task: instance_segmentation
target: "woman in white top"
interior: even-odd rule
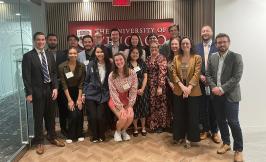
[[[144,62],[146,58],[146,53],[144,49],[143,48],[141,41],[141,40],[138,34],[134,33],[133,33],[130,38],[129,46],[128,49],[125,49],[124,54],[126,58],[128,57],[130,49],[134,47],[137,47],[139,49],[141,57],[141,58]]]
[[[107,56],[106,48],[103,47],[105,46],[96,46],[94,52],[92,53],[96,56],[95,60],[91,61],[88,66],[87,69],[87,73],[86,78],[84,82],[84,93],[83,98],[85,98],[85,105],[88,117],[88,119],[92,134],[91,142],[101,142],[105,140],[105,137],[104,132],[105,134],[106,116],[107,102],[109,99],[109,95],[108,78],[109,74],[111,71],[111,64]]]

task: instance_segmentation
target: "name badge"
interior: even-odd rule
[[[207,86],[205,88],[206,95],[210,95],[210,88],[211,87]]]
[[[142,69],[138,66],[136,67],[134,67],[134,71],[137,72],[141,70]]]
[[[67,79],[74,77],[73,73],[71,72],[67,72],[69,73],[65,73]]]
[[[128,90],[130,87],[131,86],[127,83],[123,85],[123,89],[126,90]]]
[[[88,65],[90,61],[88,60],[87,60],[83,62],[86,67]]]

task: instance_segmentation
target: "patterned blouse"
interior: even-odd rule
[[[132,69],[129,76],[124,78],[118,77],[114,79],[113,76],[113,72],[110,73],[108,80],[109,88],[110,92],[110,96],[113,101],[115,106],[120,109],[124,107],[124,102],[122,101],[123,99],[119,96],[123,96],[121,94],[129,93],[128,94],[128,105],[132,108],[135,103],[137,95],[138,81],[138,79],[136,74]]]

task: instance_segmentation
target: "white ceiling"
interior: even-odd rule
[[[51,3],[61,3],[59,2],[63,3],[76,2],[83,2],[83,0],[43,0],[44,2]],[[112,2],[112,0],[90,0],[88,1],[99,2]],[[174,1],[172,0],[130,0],[133,1]]]

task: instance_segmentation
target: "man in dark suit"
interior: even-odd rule
[[[217,119],[218,124],[221,134],[223,143],[221,147],[217,151],[218,154],[223,154],[231,149],[230,144],[230,136],[228,126],[229,125],[234,140],[234,144],[233,149],[235,151],[234,158],[234,162],[243,162],[243,157],[242,153],[243,149],[243,142],[242,131],[240,126],[238,114],[239,114],[239,101],[241,100],[240,85],[239,83],[241,79],[243,71],[243,63],[241,55],[233,52],[229,50],[230,43],[230,39],[228,35],[223,33],[219,33],[216,37],[215,41],[218,52],[212,55],[208,61],[208,68],[206,73],[207,81],[210,85],[211,89],[213,104]]]
[[[208,69],[207,63],[208,59],[213,53],[217,52],[217,49],[212,39],[213,37],[213,32],[211,27],[207,25],[204,25],[201,30],[201,34],[202,42],[196,45],[196,50],[198,54],[202,57],[202,65],[200,79],[200,85],[202,93],[200,111],[200,123],[202,127],[200,138],[202,140],[206,139],[210,134],[211,133],[212,140],[216,143],[220,143],[221,140],[218,134],[218,127],[215,114],[212,105],[210,97],[210,88],[207,82],[206,83],[206,78],[205,74],[207,67]]]
[[[58,92],[57,103],[59,110],[59,119],[61,131],[62,134],[66,136],[67,128],[67,117],[68,111],[66,106],[68,102],[67,101],[58,75],[57,76],[58,84],[59,84],[58,88]],[[57,35],[52,33],[49,33],[46,38],[47,42],[48,48],[46,51],[46,53],[51,55],[54,57],[56,64],[56,70],[58,74],[58,67],[61,63],[65,62],[68,58],[68,57],[67,53],[62,51],[58,50],[58,42]]]
[[[110,43],[106,45],[108,54],[109,57],[111,62],[113,62],[113,55],[119,52],[125,52],[123,51],[127,48],[126,47],[124,44],[120,43],[120,33],[118,29],[117,28],[113,28],[112,30],[111,28],[111,34],[110,32],[111,39],[111,43]]]
[[[44,140],[43,127],[43,119],[45,120],[45,124],[47,129],[47,139],[53,144],[61,147],[65,146],[63,142],[59,141],[56,136],[55,129],[55,113],[53,103],[57,96],[57,90],[58,86],[56,74],[56,68],[54,58],[50,55],[46,54],[44,49],[46,41],[44,33],[40,32],[36,32],[33,37],[34,43],[34,49],[30,51],[23,55],[22,66],[22,75],[25,88],[26,95],[26,99],[28,102],[32,102],[33,106],[34,123],[34,127],[35,135],[34,142],[37,144],[36,151],[39,155],[44,153],[44,148],[43,144]]]

